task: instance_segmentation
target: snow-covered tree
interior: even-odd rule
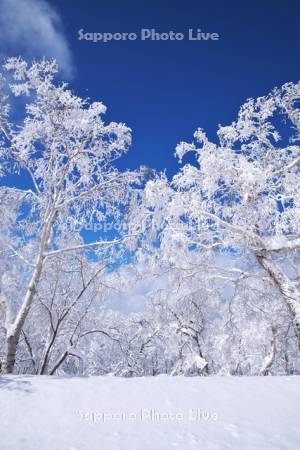
[[[189,151],[195,154],[195,164],[185,164],[169,183],[164,175],[148,182],[143,201],[145,206],[141,214],[148,218],[148,233],[158,239],[164,256],[175,266],[184,260],[186,252],[193,254],[202,252],[206,261],[198,270],[206,269],[207,278],[221,278],[230,282],[240,278],[264,276],[273,282],[287,307],[300,350],[300,297],[299,274],[300,224],[300,107],[300,84],[287,83],[266,96],[248,100],[240,109],[237,120],[229,126],[220,127],[218,132],[219,144],[211,142],[201,128],[194,133],[195,141],[191,143],[181,142],[176,149],[176,155],[181,161]],[[230,256],[220,264],[207,264],[210,256],[224,254]],[[264,270],[258,275],[259,267]],[[196,270],[191,263],[190,270]]]
[[[300,108],[300,84],[289,83],[256,100],[249,99],[241,108],[236,121],[218,130],[219,144],[211,142],[200,128],[195,132],[193,143],[180,143],[175,150],[180,162],[189,151],[195,153],[194,163],[184,164],[172,180],[145,167],[136,172],[119,171],[113,162],[128,150],[131,131],[123,124],[103,124],[104,105],[76,97],[66,84],[55,82],[57,68],[54,62],[40,61],[29,65],[21,59],[11,58],[5,64],[5,77],[1,75],[0,118],[0,354],[2,372],[46,374],[110,374],[130,377],[165,373],[175,375],[209,375],[213,374],[258,375],[299,373],[298,359],[300,343],[300,181]],[[112,291],[117,291],[117,298],[129,296],[135,291],[144,292],[143,305],[138,313],[109,309]],[[109,222],[117,225],[115,231],[97,233],[97,238],[86,241],[81,230],[92,224],[98,225]],[[140,179],[147,182],[145,189],[141,188]]]
[[[1,251],[5,252],[7,259],[16,258],[23,264],[22,275],[27,280],[18,293],[21,297],[14,305],[15,299],[9,298],[9,290],[5,285],[5,267],[2,269],[1,302],[6,331],[5,348],[2,364],[2,372],[9,373],[13,371],[18,345],[25,321],[33,304],[41,277],[50,258],[60,256],[67,252],[96,249],[105,260],[105,252],[125,243],[125,237],[121,230],[116,238],[85,243],[79,231],[83,224],[92,221],[101,222],[107,217],[120,220],[125,210],[124,206],[130,198],[130,185],[137,180],[137,176],[129,172],[120,172],[113,163],[127,151],[131,140],[130,129],[121,123],[104,123],[102,117],[106,110],[102,103],[84,100],[73,94],[65,83],[59,83],[55,80],[57,69],[55,62],[47,61],[34,62],[30,65],[20,58],[7,59],[1,80],[0,117],[0,175],[5,178],[0,189],[1,209]],[[15,182],[12,188],[7,181],[12,174],[27,181],[19,183]],[[20,113],[23,103],[22,99],[16,108],[16,97],[25,97],[25,114]]]

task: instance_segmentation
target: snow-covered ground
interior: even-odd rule
[[[300,449],[300,377],[221,377],[193,378],[161,376],[152,378],[123,379],[110,377],[70,378],[15,376],[2,376],[0,380],[0,450],[132,450],[187,449],[208,450],[212,449],[291,450]]]

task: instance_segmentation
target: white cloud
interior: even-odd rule
[[[61,18],[49,3],[43,0],[0,0],[0,54],[3,56],[21,56],[29,58],[35,58],[44,57],[56,59],[61,69],[66,77],[71,77],[73,70],[72,58],[69,47],[63,32]]]

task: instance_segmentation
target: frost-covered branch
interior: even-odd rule
[[[94,248],[99,247],[106,247],[116,245],[122,243],[127,239],[133,236],[134,235],[132,235],[125,236],[121,239],[117,239],[109,241],[98,241],[87,244],[82,244],[74,246],[63,248],[49,252],[45,253],[43,257],[47,258],[54,256],[57,256],[64,253],[69,252],[80,250],[85,250]]]

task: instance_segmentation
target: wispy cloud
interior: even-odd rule
[[[1,56],[16,56],[21,55],[28,58],[37,58],[42,57],[55,58],[66,77],[70,78],[73,72],[73,66],[71,53],[62,28],[62,22],[60,16],[50,4],[44,0],[0,0],[0,52]]]

